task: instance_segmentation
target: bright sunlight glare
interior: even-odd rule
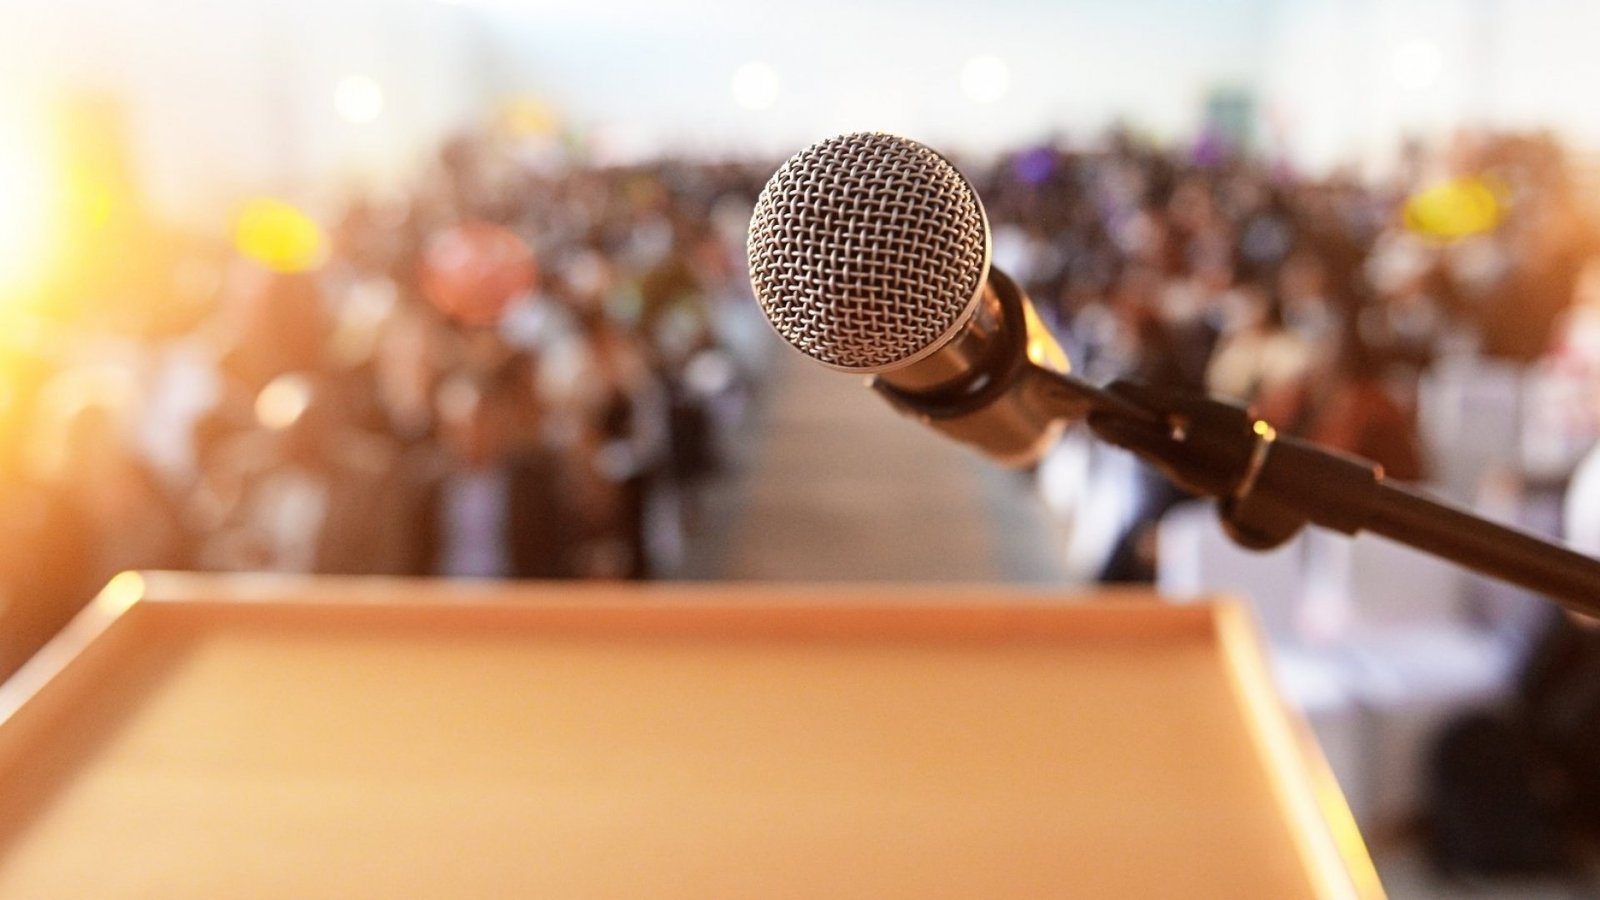
[[[54,204],[53,175],[35,135],[16,125],[0,120],[0,303],[13,299],[34,286],[34,282],[44,275],[54,227]]]

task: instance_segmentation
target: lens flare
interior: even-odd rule
[[[44,276],[48,268],[48,256],[53,250],[51,237],[56,227],[54,174],[37,140],[24,130],[0,121],[0,303],[26,293]]]

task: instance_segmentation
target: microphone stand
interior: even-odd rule
[[[1379,464],[1276,433],[1270,424],[1255,418],[1247,408],[1214,399],[1119,380],[1103,390],[1073,377],[1032,365],[1029,372],[1044,402],[1076,414],[1088,405],[1087,424],[1099,438],[1141,456],[1186,490],[1218,499],[1225,529],[1238,544],[1264,551],[1288,541],[1309,522],[1350,535],[1366,530],[1555,599],[1571,611],[1600,618],[1600,561],[1523,531],[1500,525],[1424,493],[1387,481]]]
[[[1223,527],[1236,542],[1259,551],[1288,541],[1309,522],[1350,535],[1366,530],[1555,599],[1572,611],[1600,619],[1600,561],[1523,531],[1500,525],[1418,491],[1388,482],[1379,464],[1278,434],[1270,424],[1255,417],[1248,408],[1206,397],[1121,380],[1103,388],[1035,361],[1023,292],[1000,271],[991,268],[988,280],[1002,306],[1001,340],[980,375],[944,392],[908,392],[877,376],[869,382],[894,408],[991,452],[985,438],[1008,425],[1033,432],[1044,422],[1084,420],[1100,439],[1138,454],[1187,491],[1219,499]],[[1020,426],[1009,416],[985,417],[1003,398],[1013,398],[1011,411],[1028,410]]]

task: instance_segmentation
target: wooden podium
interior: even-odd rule
[[[0,689],[0,898],[959,898],[1376,897],[1382,893],[1345,805],[1314,747],[1273,694],[1249,621],[1230,603],[1170,606],[1130,592],[1093,600],[989,588],[511,585],[130,574],[120,576],[64,634]]]

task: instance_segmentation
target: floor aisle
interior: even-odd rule
[[[776,347],[768,407],[753,442],[717,574],[722,578],[784,581],[1049,582],[1061,580],[1055,532],[1024,478],[994,467],[978,455],[895,413],[857,377],[830,371],[783,347]]]

